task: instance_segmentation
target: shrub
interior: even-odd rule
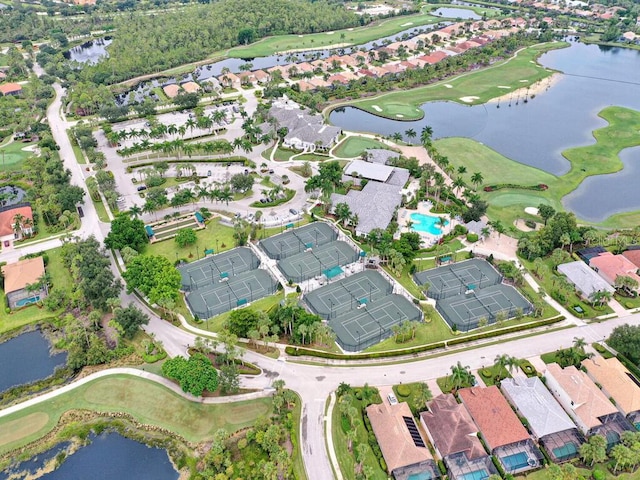
[[[485,369],[481,369],[479,373],[484,378],[490,378],[492,375],[492,373],[490,369],[486,368]]]
[[[606,476],[605,472],[597,469],[592,472],[592,478],[595,480],[605,480]]]
[[[528,219],[524,222],[527,227],[531,229],[535,229],[536,227],[536,222],[532,220]]]
[[[473,243],[477,242],[479,238],[477,234],[473,233],[468,233],[466,237],[466,240],[471,243]]]
[[[605,347],[598,343],[594,343],[593,346],[594,349],[599,353],[604,353],[607,351]]]
[[[407,385],[401,384],[396,387],[396,391],[398,395],[402,397],[406,397],[410,396],[411,392],[411,388]]]
[[[379,464],[381,468],[384,472],[387,472],[387,465],[383,457],[379,459]]]

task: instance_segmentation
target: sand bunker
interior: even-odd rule
[[[444,84],[444,87],[447,88],[453,88],[453,86],[449,84]]]
[[[402,118],[405,116],[401,114],[396,114],[396,117],[401,118]]]
[[[37,144],[33,144],[22,148],[21,150],[26,151],[34,151],[38,148]]]
[[[346,29],[349,31],[353,31],[355,29],[353,27],[351,28]]]
[[[402,24],[401,27],[404,27],[413,25],[413,22],[409,22]]]
[[[528,80],[524,79],[525,80],[520,80],[520,83],[528,83]]]
[[[331,35],[335,33],[334,31],[330,31],[325,33],[328,35]]]
[[[524,209],[525,213],[537,216],[538,214],[538,208],[536,207],[527,207]]]
[[[466,96],[464,97],[460,97],[460,100],[463,102],[467,103],[471,103],[475,100],[477,100],[480,98],[476,96]]]
[[[497,88],[504,89],[509,89],[512,87],[506,86],[497,86]]]
[[[372,105],[372,107],[375,111],[380,112],[383,110],[378,106],[376,105]]]

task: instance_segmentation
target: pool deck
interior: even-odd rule
[[[446,214],[431,213],[431,210],[433,206],[429,200],[424,202],[419,202],[416,210],[411,210],[404,208],[399,209],[398,214],[399,233],[412,232],[418,233],[422,239],[423,247],[428,247],[433,245],[445,234],[450,232],[453,228],[455,224],[455,220],[451,218]],[[438,235],[434,235],[427,232],[417,231],[407,226],[407,222],[411,221],[411,214],[416,213],[437,217],[445,217],[449,222],[443,229],[443,233]]]

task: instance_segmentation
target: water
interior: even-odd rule
[[[178,473],[173,467],[165,450],[152,448],[113,432],[101,435],[92,437],[90,444],[81,448],[75,453],[67,458],[58,469],[39,478],[49,480],[82,480],[86,479],[99,480],[119,480],[123,479],[150,480],[171,480],[178,479]],[[33,472],[43,465],[46,460],[54,458],[57,453],[61,451],[61,447],[57,446],[34,459],[12,468],[13,473],[27,470]]]
[[[432,15],[447,18],[459,19],[468,20],[478,20],[482,18],[482,17],[471,10],[466,9],[458,8],[441,7],[431,12]]]
[[[505,468],[508,472],[512,472],[529,466],[529,459],[526,453],[522,452],[518,452],[518,453],[503,457],[500,459],[505,466]]]
[[[0,188],[0,207],[8,206],[12,205],[17,204],[23,201],[26,195],[26,191],[21,188],[9,185]]]
[[[496,103],[474,106],[467,106],[452,102],[431,102],[420,106],[426,115],[422,120],[410,122],[386,119],[349,107],[333,111],[330,116],[330,122],[347,130],[361,130],[365,124],[368,131],[388,136],[411,128],[418,132],[427,124],[433,128],[435,138],[455,136],[468,137],[483,143],[511,159],[539,168],[555,175],[562,175],[569,171],[570,165],[560,152],[570,147],[594,144],[592,130],[606,126],[606,122],[596,115],[606,106],[615,105],[640,110],[640,51],[620,48],[607,48],[576,43],[569,48],[553,51],[543,55],[539,60],[543,65],[565,73],[556,85],[528,102],[512,100],[510,108],[508,100],[502,101],[498,109]],[[633,148],[630,152],[623,152],[627,167],[616,174],[614,180],[593,178],[573,196],[567,197],[565,206],[581,218],[597,221],[617,212],[640,210],[640,195],[635,194],[636,170],[630,168],[638,154]],[[617,191],[634,192],[633,196],[611,195],[609,190],[600,186],[615,181]],[[404,139],[416,143],[416,139]]]
[[[18,336],[0,344],[0,393],[14,386],[31,383],[50,376],[58,366],[63,366],[66,362],[66,352],[50,355],[50,345],[46,338],[38,331],[32,331]]]
[[[110,37],[106,37],[86,42],[81,45],[75,47],[64,53],[65,58],[79,63],[93,65],[98,63],[103,58],[108,56],[107,48],[113,41]]]
[[[425,232],[429,233],[433,235],[442,235],[442,230],[437,224],[440,217],[432,216],[419,213],[412,213],[410,216],[411,220],[413,223],[411,228],[415,231],[420,232]],[[445,227],[449,222],[445,220]]]
[[[489,477],[490,476],[488,471],[484,469],[480,470],[478,470],[467,473],[462,476],[462,480],[483,480]]]
[[[408,480],[431,480],[432,478],[431,473],[429,472],[421,472],[423,473],[413,474],[408,477]]]

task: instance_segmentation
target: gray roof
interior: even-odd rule
[[[339,203],[346,203],[349,207],[352,213],[358,215],[358,223],[356,230],[362,234],[366,234],[376,228],[384,229],[389,225],[397,207],[401,205],[402,197],[399,187],[374,181],[370,181],[361,191],[354,190],[350,190],[347,195],[337,194],[332,194],[330,200],[333,207]]]
[[[507,398],[528,421],[532,433],[539,439],[547,435],[575,428],[577,427],[538,377],[527,378],[523,377],[503,379],[501,383],[501,388]]]
[[[482,229],[486,228],[487,227],[487,223],[485,221],[481,220],[479,221],[473,221],[467,222],[467,223],[463,225],[466,227],[469,232],[474,233],[478,235],[482,235]]]
[[[353,160],[345,167],[344,172],[347,175],[351,175],[356,172],[360,177],[381,182],[386,182],[393,172],[394,167],[392,167],[380,164],[367,162],[360,160]]]
[[[268,114],[277,121],[278,127],[286,127],[288,132],[285,138],[290,144],[295,139],[311,144],[315,143],[324,146],[329,146],[342,130],[338,127],[324,124],[322,116],[317,114],[312,115],[307,112],[302,110],[294,103],[290,102],[284,103],[281,102],[271,107]]]
[[[611,285],[585,263],[581,261],[572,262],[558,265],[557,269],[566,276],[569,281],[575,285],[576,289],[580,291],[584,297],[589,298],[596,292],[601,291],[606,291],[613,293],[614,289]]]
[[[387,184],[394,185],[404,188],[404,186],[407,182],[409,180],[410,174],[408,170],[403,168],[395,167],[391,175],[386,182]]]
[[[368,154],[368,161],[374,163],[386,165],[393,158],[399,158],[399,154],[390,150],[382,149],[366,149],[366,153]]]

